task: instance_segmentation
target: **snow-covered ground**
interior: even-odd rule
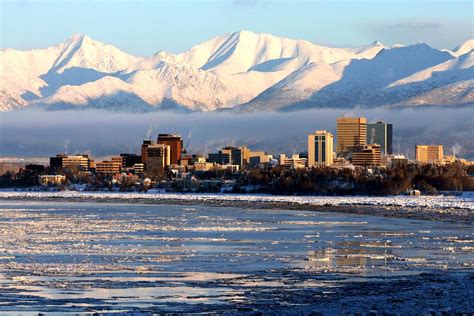
[[[97,192],[79,192],[73,191],[51,192],[5,192],[0,192],[0,199],[5,198],[32,198],[36,199],[47,198],[66,198],[100,200],[108,200],[112,199],[121,200],[132,200],[141,199],[165,201],[185,201],[208,202],[239,202],[239,201],[251,203],[287,203],[303,205],[326,206],[342,206],[361,205],[382,206],[405,207],[448,208],[462,208],[474,210],[474,196],[471,194],[466,194],[457,197],[453,196],[422,196],[418,197],[402,196],[373,197],[361,196],[328,197],[326,196],[281,196],[265,195],[243,194],[193,194],[155,193],[151,191],[147,193]]]

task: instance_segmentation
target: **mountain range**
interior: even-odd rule
[[[474,39],[470,39],[452,50],[439,50],[424,44],[386,46],[378,42],[356,48],[334,48],[317,45],[305,40],[296,40],[270,35],[241,31],[220,36],[199,44],[180,54],[173,54],[162,51],[145,58],[130,55],[111,45],[102,43],[84,35],[73,35],[64,43],[44,49],[28,50],[1,49],[0,54],[0,112],[32,107],[50,110],[61,109],[95,108],[139,112],[155,110],[202,111],[230,110],[238,112],[275,110],[284,111],[313,108],[333,108],[474,105]]]

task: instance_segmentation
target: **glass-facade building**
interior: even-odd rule
[[[386,155],[390,155],[393,153],[392,146],[392,124],[381,122],[377,122],[375,123],[371,123],[367,124],[367,144],[376,144],[380,145],[381,154]]]

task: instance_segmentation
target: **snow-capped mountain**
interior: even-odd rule
[[[436,104],[472,104],[474,79],[472,60],[474,40],[468,40],[452,51],[435,49],[423,44],[388,47],[378,42],[354,48],[334,48],[317,45],[307,41],[277,37],[272,35],[241,31],[217,37],[197,45],[178,55],[161,51],[145,58],[130,55],[113,46],[96,41],[85,35],[73,35],[64,43],[45,49],[23,51],[4,49],[0,51],[0,110],[4,111],[33,106],[47,109],[98,108],[128,111],[146,111],[160,109],[171,109],[189,111],[211,111],[229,108],[240,110],[285,110],[312,107],[339,107]]]
[[[277,108],[285,110],[300,109],[311,107],[369,107],[399,104],[428,90],[450,84],[463,79],[467,80],[473,76],[472,69],[468,62],[457,60],[465,57],[454,58],[450,53],[434,49],[425,44],[419,44],[410,46],[382,49],[373,59],[347,60],[327,65],[314,63],[300,69],[270,88],[248,103],[240,106],[240,110]],[[468,66],[462,70],[453,70],[458,76],[453,73],[449,79],[445,81],[416,83],[415,78],[422,78],[424,74],[418,74],[424,71],[433,73],[436,68],[443,69],[453,68],[458,64],[463,64]]]

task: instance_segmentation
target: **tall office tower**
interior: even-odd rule
[[[308,167],[323,166],[331,166],[333,163],[333,134],[324,130],[320,130],[315,132],[314,134],[308,134]]]
[[[381,121],[374,123],[367,123],[367,144],[379,144],[381,147],[381,153],[384,155],[392,155],[392,124],[385,123]]]
[[[153,144],[151,140],[144,140],[142,145],[141,148],[141,162],[144,164],[146,164],[147,156],[147,150],[148,146],[152,145]]]
[[[171,163],[172,165],[176,165],[179,164],[183,147],[183,141],[180,135],[174,134],[159,134],[157,140],[157,144],[162,144],[166,145],[170,147],[170,151]]]
[[[358,118],[340,117],[337,120],[337,152],[339,155],[354,151],[358,147],[366,145],[367,133],[367,122],[366,118],[360,117]]]
[[[362,146],[356,149],[352,153],[352,164],[356,166],[380,166],[381,162],[381,154],[380,145],[376,144],[369,144],[371,145]]]
[[[158,178],[164,175],[165,168],[170,165],[170,146],[162,144],[152,144],[148,146],[146,152],[146,162],[145,167],[146,175],[151,178]]]
[[[416,159],[418,162],[422,162],[426,163],[439,161],[443,159],[443,146],[441,145],[416,145]]]

